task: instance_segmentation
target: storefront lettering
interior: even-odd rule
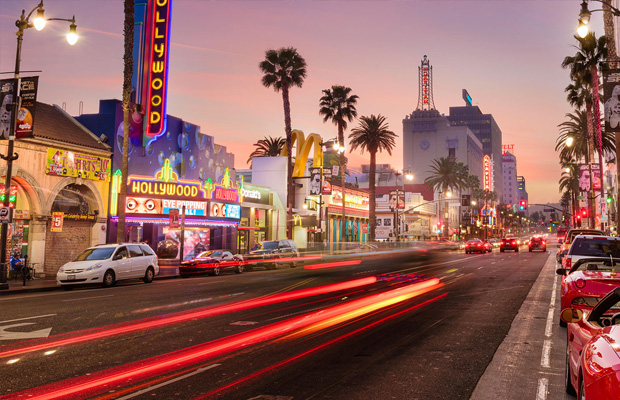
[[[245,197],[255,199],[261,200],[261,195],[260,191],[256,190],[251,190],[241,189],[241,196],[245,198]]]
[[[179,183],[154,182],[140,181],[135,180],[130,182],[129,186],[131,193],[136,194],[159,195],[186,197],[197,197],[199,191],[197,186],[181,184]]]
[[[213,199],[221,200],[226,201],[231,201],[236,202],[239,200],[238,197],[239,195],[236,189],[228,189],[216,187],[213,193]]]

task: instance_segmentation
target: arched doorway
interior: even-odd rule
[[[50,213],[59,212],[64,213],[62,232],[51,232],[51,221],[47,221],[45,249],[45,275],[54,275],[63,264],[74,259],[78,253],[91,245],[91,233],[99,212],[97,200],[91,189],[86,185],[71,183],[63,187],[56,195],[50,209]]]

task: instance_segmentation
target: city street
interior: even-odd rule
[[[321,269],[298,268],[171,280],[157,280],[152,284],[130,283],[107,289],[92,288],[63,292],[17,294],[0,298],[1,308],[11,310],[0,322],[4,335],[0,355],[8,364],[3,375],[4,398],[25,398],[31,395],[49,394],[51,398],[104,398],[341,399],[538,398],[563,399],[564,330],[553,320],[550,337],[545,336],[555,276],[555,260],[549,253],[500,253],[497,249],[491,254],[469,255],[454,251],[437,253],[424,261],[410,262],[404,253],[384,254],[379,258],[365,257],[359,264],[339,265]],[[547,356],[548,366],[540,365],[544,346]],[[7,341],[8,331],[15,337]],[[349,287],[332,286],[344,283]]]

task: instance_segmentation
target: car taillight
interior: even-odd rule
[[[566,255],[563,260],[562,263],[563,268],[566,269],[570,269],[571,265],[571,256]]]
[[[583,279],[580,278],[576,280],[575,283],[576,286],[581,289],[585,287],[586,283],[587,282]]]

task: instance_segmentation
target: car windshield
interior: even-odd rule
[[[214,253],[217,251],[213,250],[209,250],[211,251],[205,251],[201,253],[200,253],[195,257],[198,258],[203,258],[210,257]]]
[[[582,259],[575,264],[571,270],[571,272],[578,271],[596,271],[609,272],[620,273],[620,260],[613,260],[609,259],[601,260],[594,260]]]
[[[116,247],[105,247],[103,248],[89,248],[81,252],[74,260],[75,261],[102,260],[110,258]]]
[[[271,242],[264,242],[260,244],[259,249],[263,249],[268,250],[277,249],[278,245],[277,242],[273,241],[269,241]]]
[[[570,251],[571,255],[580,255],[604,257],[609,257],[620,258],[620,241],[611,239],[601,238],[591,238],[577,237],[572,246]]]

